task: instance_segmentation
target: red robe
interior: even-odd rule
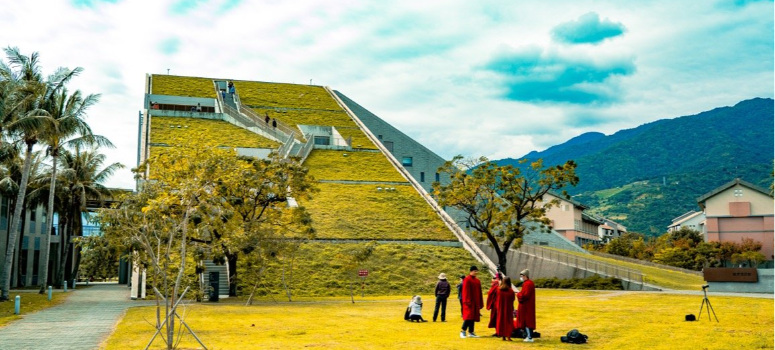
[[[486,306],[487,310],[490,310],[490,317],[489,321],[488,328],[496,328],[496,324],[497,312],[498,310],[496,306],[497,292],[499,283],[497,280],[493,280],[491,286],[491,287],[487,295]]]
[[[484,304],[483,301],[480,281],[475,276],[469,275],[463,280],[462,291],[462,306],[463,320],[472,320],[477,322],[480,321],[480,311]]]
[[[497,290],[497,300],[496,304],[497,308],[497,312],[496,333],[502,337],[510,337],[514,328],[513,316],[514,310],[515,293],[510,287],[504,290],[500,289]]]
[[[527,327],[531,329],[536,329],[535,306],[535,287],[533,281],[528,279],[523,282],[522,288],[516,296],[519,303],[517,322],[518,328],[522,328]]]

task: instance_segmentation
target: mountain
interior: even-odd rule
[[[578,164],[577,173],[580,178],[580,185],[569,190],[576,200],[590,207],[593,213],[618,220],[632,231],[655,235],[663,233],[671,220],[689,210],[697,210],[696,198],[732,179],[738,177],[766,188],[772,183],[773,147],[774,142],[773,99],[756,98],[740,102],[732,107],[722,107],[694,115],[659,120],[609,135],[594,132],[586,133],[540,152],[533,151],[517,159],[512,158],[495,161],[501,165],[510,164],[518,167],[518,159],[526,158],[531,160],[542,158],[547,165],[560,164],[572,158]]]

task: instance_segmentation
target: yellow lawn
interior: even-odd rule
[[[704,311],[698,322],[684,322],[684,315],[698,313],[703,296],[637,292],[552,290],[538,289],[537,294],[537,324],[542,337],[532,344],[517,342],[508,343],[489,336],[493,332],[482,322],[475,324],[481,339],[459,339],[461,322],[458,304],[453,295],[448,306],[448,322],[409,323],[403,320],[402,316],[410,298],[378,297],[356,298],[355,304],[339,299],[286,303],[264,303],[252,306],[206,303],[187,306],[184,317],[209,349],[489,349],[539,348],[546,349],[693,349],[773,349],[773,299],[709,296],[720,322],[710,321]],[[106,349],[143,348],[153,334],[154,308],[145,307],[130,309],[113,334],[103,345]],[[589,336],[589,343],[582,347],[560,343],[560,337],[574,328]],[[430,320],[433,310],[432,295],[424,295],[423,317]],[[182,337],[181,348],[199,348],[191,336]],[[159,349],[163,344],[158,340],[152,348]]]
[[[52,296],[52,301],[47,301],[48,296],[47,293],[42,294],[27,292],[17,292],[11,289],[9,296],[10,296],[10,300],[0,303],[0,327],[5,325],[20,318],[24,315],[28,314],[62,303],[69,294],[64,293],[60,291],[55,291]],[[20,302],[21,316],[14,314],[15,310],[15,298],[18,294],[21,297]]]

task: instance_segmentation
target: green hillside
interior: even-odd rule
[[[766,188],[772,183],[773,149],[773,100],[757,98],[743,101],[732,107],[724,107],[694,115],[656,121],[607,136],[599,133],[587,133],[541,152],[532,152],[522,157],[532,159],[543,158],[545,164],[560,164],[572,158],[578,164],[577,173],[580,178],[579,186],[568,190],[576,200],[590,207],[591,212],[617,220],[632,231],[653,235],[662,234],[672,219],[688,211],[697,209],[696,198],[737,177]],[[518,165],[515,159],[503,159],[497,163]]]

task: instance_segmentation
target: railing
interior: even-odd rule
[[[349,108],[328,86],[323,87],[337,103],[359,127],[387,158],[394,167],[418,192],[440,217],[445,224],[462,244],[464,248],[468,251],[479,261],[483,263],[493,276],[497,269],[496,265],[490,259],[479,247],[438,204],[416,180],[412,177],[395,157],[385,147],[382,143]]]
[[[617,260],[639,264],[675,271],[694,275],[703,276],[703,271],[696,271],[677,267],[661,264],[656,263],[648,261],[631,258],[617,255],[604,253],[595,251],[589,252],[594,255]]]
[[[267,129],[270,127],[273,129],[276,129],[285,134],[289,134],[294,135],[295,139],[296,138],[302,141],[303,137],[299,131],[275,119],[271,121],[272,125],[263,118],[250,109],[245,107],[238,103],[239,108],[239,112],[258,123],[263,123]],[[276,122],[276,127],[274,125]]]
[[[307,137],[307,142],[300,148],[298,153],[297,155],[300,159],[300,164],[303,164],[311,152],[314,147],[314,138],[310,135],[306,135]]]
[[[234,119],[238,122],[243,124],[248,127],[254,127],[258,129],[262,132],[280,142],[288,138],[288,135],[292,135],[300,139],[300,133],[292,128],[274,119],[271,125],[253,111],[242,106],[240,98],[237,94],[226,94],[234,98],[235,105],[239,108],[237,110],[224,102],[223,96],[214,81],[214,89],[216,93],[217,100],[221,107],[221,111]]]
[[[287,158],[295,143],[295,139],[293,135],[288,135],[287,139],[277,151],[278,155],[282,158]]]
[[[529,245],[523,244],[517,251],[528,255],[589,271],[602,275],[613,277],[632,282],[643,284],[644,276],[640,271],[622,267],[588,258],[551,249],[544,248],[533,245]]]

